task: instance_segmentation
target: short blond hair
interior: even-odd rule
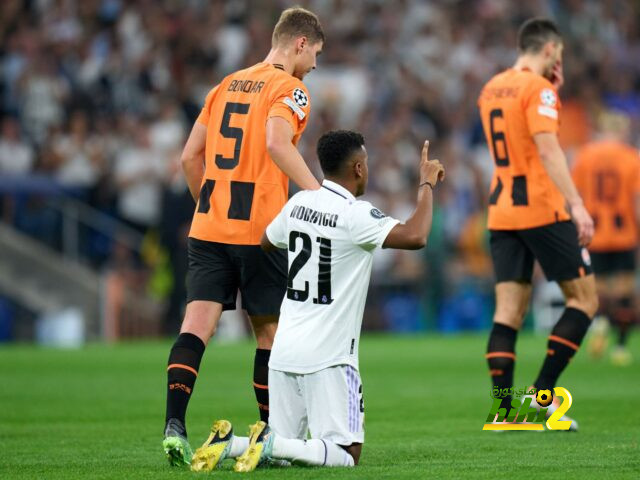
[[[310,43],[324,42],[325,38],[324,33],[317,16],[313,12],[298,6],[296,6],[283,11],[274,29],[272,37],[272,43],[274,46],[280,43],[282,40],[306,36]]]
[[[612,110],[608,110],[601,113],[600,114],[597,119],[598,130],[602,133],[617,134],[619,135],[628,133],[631,123],[629,117],[620,111]]]

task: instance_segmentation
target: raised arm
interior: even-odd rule
[[[181,157],[182,168],[191,194],[195,201],[198,201],[199,192],[205,169],[205,151],[207,127],[201,123],[195,122],[184,148]]]
[[[583,201],[576,188],[570,174],[565,155],[561,148],[556,133],[543,132],[532,135],[543,165],[547,173],[563,195],[569,206],[571,216],[578,230],[579,243],[584,246],[590,243],[594,233],[594,225],[591,217],[584,206]]]
[[[315,190],[320,188],[320,185],[309,169],[304,160],[292,142],[294,134],[292,127],[286,120],[280,117],[271,117],[267,120],[266,129],[266,141],[269,154],[278,167],[297,185],[304,190]]]
[[[416,209],[408,220],[403,224],[396,225],[388,234],[383,244],[383,248],[390,248],[412,250],[423,248],[426,244],[432,223],[433,203],[433,189],[438,181],[442,181],[445,176],[444,168],[438,160],[428,160],[428,152],[429,142],[425,141],[423,148],[419,167],[420,175],[420,185],[418,189],[418,196]]]

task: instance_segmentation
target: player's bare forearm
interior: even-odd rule
[[[572,206],[578,204],[582,204],[582,200],[574,184],[570,174],[564,154],[560,151],[555,154],[547,156],[541,156],[543,164],[547,173],[558,188],[566,200],[568,204]]]
[[[206,137],[207,127],[196,121],[193,127],[182,153],[181,160],[183,170],[188,187],[193,198],[197,203],[200,188],[203,179],[205,168],[205,157]]]
[[[388,235],[383,244],[383,248],[390,248],[410,250],[414,250],[422,248],[426,245],[427,239],[431,229],[433,212],[433,193],[431,187],[425,185],[419,188],[416,208],[413,213],[406,222],[395,226]]]
[[[533,136],[534,140],[543,165],[547,173],[567,201],[572,219],[576,226],[578,231],[578,239],[581,246],[587,246],[591,241],[594,231],[594,224],[592,219],[585,207],[571,176],[564,153],[560,146],[556,135],[551,133],[540,133]]]
[[[182,164],[183,170],[188,187],[193,198],[197,203],[200,188],[204,174],[204,157],[199,157],[188,159],[182,158]]]
[[[420,165],[420,185],[418,189],[417,205],[415,211],[405,223],[396,225],[388,234],[382,248],[391,248],[411,250],[419,249],[425,247],[431,229],[433,210],[433,189],[439,181],[443,181],[445,174],[444,168],[438,160],[429,161],[428,156],[429,141],[426,141],[423,147]]]
[[[268,151],[278,167],[299,187],[304,190],[315,190],[320,188],[320,184],[311,172],[302,157],[293,144],[289,143],[289,145],[282,145]]]
[[[285,119],[278,117],[272,117],[267,120],[266,133],[267,149],[274,163],[299,187],[304,190],[314,190],[320,188],[320,184],[310,171],[303,158],[292,142],[293,138],[293,131],[290,125]]]
[[[560,146],[556,135],[551,133],[541,133],[533,136],[543,165],[547,173],[564,197],[570,206],[582,204],[582,200],[574,183],[570,173],[565,155]]]

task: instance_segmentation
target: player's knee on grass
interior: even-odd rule
[[[206,345],[211,337],[215,334],[220,316],[222,312],[222,305],[216,302],[195,300],[187,304],[185,315],[181,328],[180,333],[190,333],[199,337]]]
[[[564,294],[566,301],[566,306],[578,309],[584,312],[589,318],[593,318],[597,312],[599,307],[599,303],[595,279],[594,275],[589,275],[571,280],[560,282],[560,286]]]

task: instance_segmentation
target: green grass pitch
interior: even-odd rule
[[[366,440],[360,465],[354,469],[278,468],[253,472],[251,478],[333,478],[337,479],[504,478],[640,478],[640,335],[632,336],[631,345],[636,361],[630,368],[614,368],[605,361],[596,362],[580,351],[559,383],[571,391],[574,405],[569,413],[580,422],[580,433],[550,432],[484,432],[480,430],[490,407],[488,375],[483,357],[487,334],[455,337],[431,336],[404,337],[366,336],[361,343],[361,368],[364,385],[366,416]],[[168,467],[161,450],[168,342],[144,342],[113,345],[91,345],[79,350],[64,351],[17,345],[0,347],[0,478],[82,479],[95,478],[142,479],[195,478],[202,475]],[[241,435],[258,414],[250,380],[254,347],[250,341],[237,344],[211,344],[205,355],[187,419],[191,442],[196,447],[205,439],[212,419],[229,418]],[[516,387],[531,384],[546,349],[545,338],[523,334],[519,340]],[[229,459],[211,475],[221,478],[236,477]]]

